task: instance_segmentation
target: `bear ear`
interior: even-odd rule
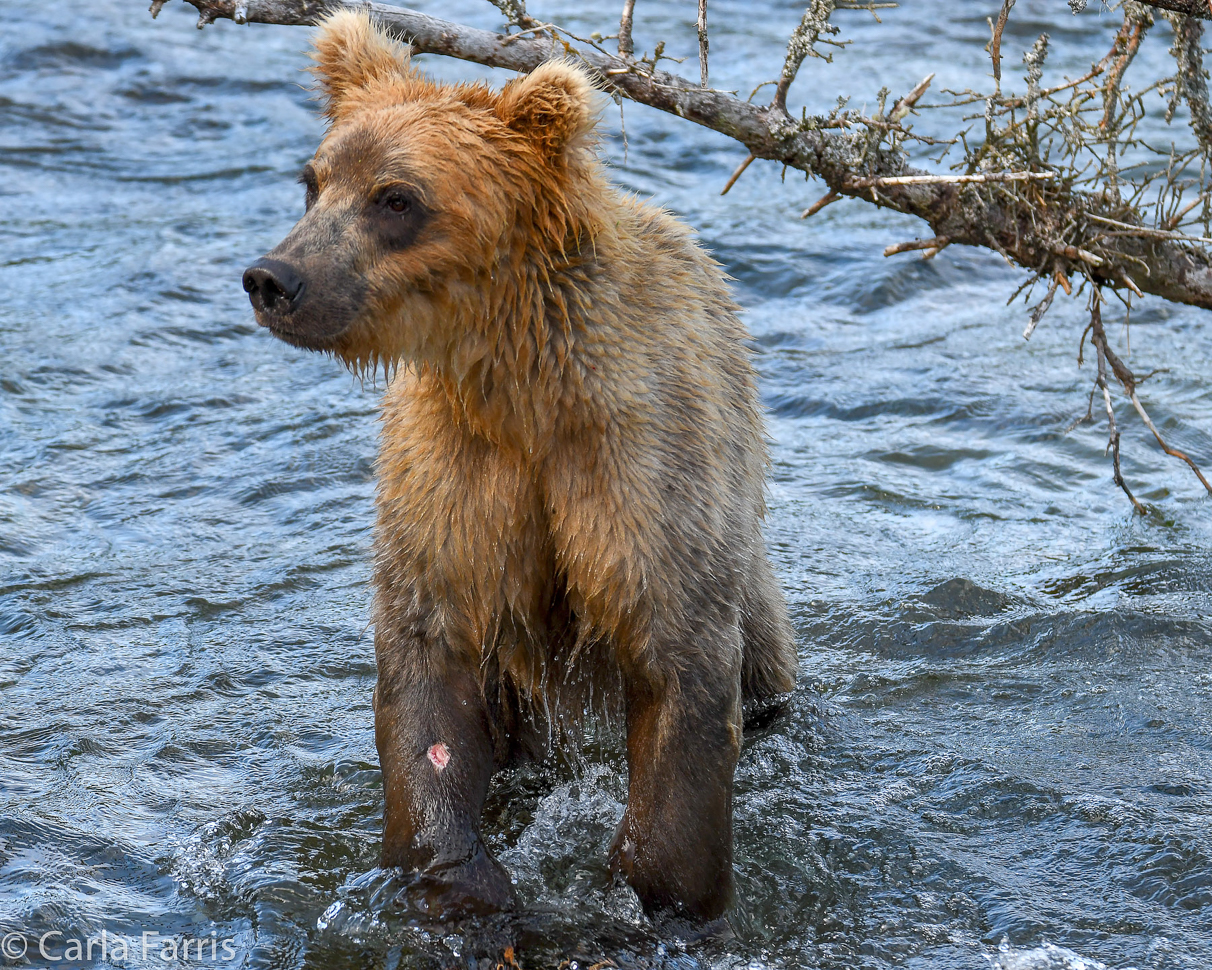
[[[404,79],[410,77],[409,66],[410,48],[394,40],[373,24],[368,12],[364,10],[342,9],[321,20],[311,55],[316,64],[311,70],[318,77],[324,100],[324,113],[334,121],[341,113],[343,104],[350,93],[379,80]]]
[[[594,88],[585,73],[577,67],[562,61],[549,61],[539,66],[527,76],[512,81],[501,91],[496,108],[497,116],[510,128],[528,137],[546,157],[555,158],[563,155],[571,143],[591,129],[594,122]]]

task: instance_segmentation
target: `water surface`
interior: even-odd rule
[[[485,831],[528,902],[522,916],[438,929],[410,925],[391,909],[392,875],[375,870],[382,801],[369,705],[374,675],[368,584],[378,389],[257,329],[238,280],[243,267],[283,236],[303,207],[294,176],[322,133],[304,73],[307,30],[225,24],[198,33],[183,3],[151,21],[142,2],[5,0],[0,27],[0,934],[210,939],[232,940],[238,966],[287,968],[494,966],[510,942],[523,966],[591,966],[895,968],[1206,968],[1212,961],[1212,577],[1208,497],[1121,405],[1125,476],[1152,512],[1139,518],[1111,482],[1102,421],[1065,431],[1085,409],[1092,368],[1075,363],[1084,303],[1060,299],[1028,344],[1022,304],[1004,305],[1024,276],[993,254],[954,246],[933,260],[882,257],[883,246],[925,233],[922,223],[847,200],[802,223],[797,215],[825,189],[769,162],[755,163],[726,198],[718,192],[745,152],[727,139],[632,105],[604,110],[602,148],[620,184],[684,216],[731,273],[756,342],[774,452],[768,542],[790,603],[801,651],[801,684],[787,717],[746,739],[735,798],[738,890],[733,939],[692,945],[651,928],[628,890],[610,885],[604,854],[626,793],[620,744],[609,735],[543,770],[501,776],[491,796]],[[848,93],[858,107],[937,70],[936,87],[985,86],[988,2],[921,1],[881,15],[838,13],[849,47],[831,65],[809,60],[793,94],[818,111]],[[1170,367],[1144,386],[1144,401],[1171,442],[1212,467],[1212,335],[1204,312],[1148,299],[1132,310],[1132,367]],[[785,0],[712,1],[712,82],[744,92],[777,73],[783,40],[803,8]],[[1075,19],[1061,0],[1019,0],[1007,36],[1007,76],[1041,29],[1053,34],[1052,76],[1080,74],[1110,43],[1116,19],[1094,9]],[[636,48],[664,39],[675,56],[694,51],[693,3],[640,0]],[[533,0],[533,14],[608,32],[616,4],[595,5]],[[500,20],[486,3],[452,0],[425,9],[488,28]],[[1161,27],[1141,53],[1141,72],[1166,70],[1169,37]],[[425,68],[446,79],[503,75],[427,57]],[[126,967],[165,966],[155,950],[128,954]],[[1123,326],[1109,317],[1108,336],[1124,350]],[[208,952],[188,965],[233,966]]]

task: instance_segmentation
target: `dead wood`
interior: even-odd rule
[[[606,90],[733,137],[756,158],[773,160],[822,178],[831,191],[923,218],[938,237],[946,237],[952,245],[971,245],[994,250],[1026,269],[1052,274],[1059,259],[1067,273],[1089,274],[1095,283],[1123,286],[1129,274],[1141,291],[1179,302],[1212,309],[1212,260],[1204,250],[1181,241],[1144,234],[1109,237],[1090,225],[1087,214],[1121,215],[1099,194],[1081,192],[1066,184],[1035,184],[1022,194],[1008,195],[991,184],[957,184],[947,181],[883,182],[876,192],[868,180],[931,175],[908,165],[903,153],[883,146],[869,151],[866,132],[824,128],[819,117],[796,121],[780,105],[759,106],[593,44],[554,30],[506,35],[443,20],[405,8],[331,0],[187,0],[199,10],[200,25],[237,17],[249,23],[309,25],[340,7],[368,7],[383,26],[422,53],[440,54],[508,70],[528,72],[550,57],[574,56],[596,75]],[[1099,263],[1091,273],[1089,261],[1075,254],[1096,252]]]

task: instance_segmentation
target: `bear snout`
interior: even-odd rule
[[[279,260],[268,258],[260,258],[244,271],[242,283],[254,309],[260,315],[282,316],[290,313],[297,305],[305,288],[305,282],[291,266]]]
[[[298,252],[288,249],[286,259],[278,258],[285,244],[251,264],[244,272],[242,282],[254,310],[258,324],[268,329],[276,337],[301,348],[318,351],[331,351],[335,341],[354,323],[366,297],[366,285],[351,272],[346,262],[326,254],[327,258],[316,260],[289,258]]]

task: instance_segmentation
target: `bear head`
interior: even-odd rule
[[[457,354],[467,332],[487,329],[505,313],[532,310],[547,268],[593,233],[592,198],[598,178],[589,139],[594,119],[594,91],[586,75],[568,63],[551,60],[496,92],[483,84],[438,85],[410,68],[408,50],[376,27],[366,12],[344,10],[323,21],[312,53],[330,128],[300,177],[306,191],[306,212],[282,242],[245,271],[243,281],[259,323],[284,340],[301,347],[333,353],[358,371],[410,360],[440,364]]]

